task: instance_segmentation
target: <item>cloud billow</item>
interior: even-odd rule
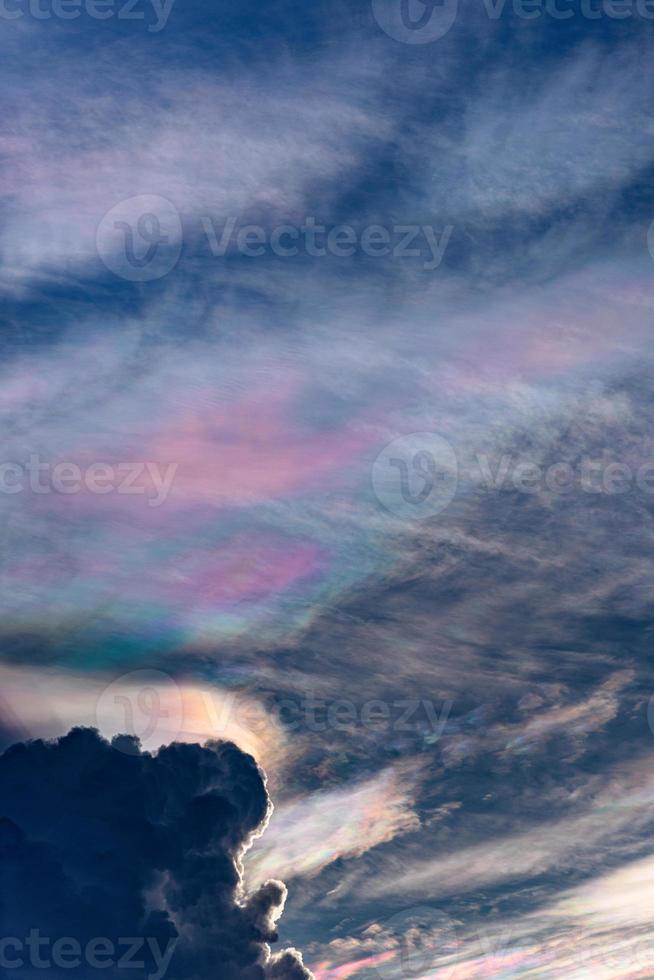
[[[254,836],[264,828],[271,809],[263,778],[253,758],[228,742],[168,745],[155,755],[141,751],[136,740],[121,735],[110,744],[93,729],[76,728],[57,741],[18,743],[0,755],[0,977],[22,976],[85,977],[97,974],[109,980],[120,977],[183,980],[251,980],[311,978],[298,953],[290,949],[273,957],[267,944],[276,941],[275,923],[282,911],[287,891],[280,881],[268,881],[250,897],[242,893],[240,858]]]

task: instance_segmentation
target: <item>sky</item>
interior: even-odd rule
[[[0,756],[0,785],[13,787],[11,819],[31,847],[39,847],[38,794],[15,779],[39,780],[46,755],[71,774],[87,764],[113,781],[164,782],[205,865],[184,864],[171,849],[148,857],[123,899],[137,912],[146,889],[162,936],[174,919],[185,945],[172,980],[205,980],[206,950],[226,942],[198,912],[213,859],[227,876],[220,907],[248,938],[224,977],[336,980],[460,980],[480,977],[633,980],[652,976],[654,957],[654,680],[651,663],[654,508],[654,187],[654,9],[647,0],[324,0],[201,4],[187,0],[2,0],[0,244],[0,527],[0,749],[29,742]],[[225,796],[211,848],[194,801],[210,785]],[[134,817],[170,831],[163,802],[150,813],[138,794]],[[109,837],[127,855],[137,845],[119,820]],[[50,843],[75,879],[76,866],[58,831]],[[85,806],[70,775],[68,803],[73,814]],[[186,886],[202,891],[197,907],[180,898]],[[225,764],[223,739],[239,747]],[[77,725],[101,732],[65,737]]]

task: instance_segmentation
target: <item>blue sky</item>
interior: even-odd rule
[[[0,189],[2,522],[0,660],[3,741],[62,734],[73,724],[98,724],[106,735],[121,729],[114,692],[149,714],[138,692],[171,698],[168,727],[145,734],[146,749],[179,738],[231,737],[264,767],[276,812],[245,860],[245,888],[279,876],[289,888],[280,936],[300,949],[317,980],[494,977],[636,978],[649,976],[653,939],[651,666],[652,474],[653,125],[651,115],[653,22],[647,5],[561,3],[556,7],[470,2],[431,8],[413,0],[368,2],[133,5],[72,6],[68,21],[46,0],[38,7],[6,1],[1,13],[4,177]],[[409,953],[417,922],[426,936],[427,954]],[[439,36],[420,39],[405,16]]]

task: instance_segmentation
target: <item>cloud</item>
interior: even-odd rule
[[[117,954],[125,955],[125,939],[133,937],[142,966],[133,976],[160,980],[169,967],[176,980],[250,980],[311,978],[293,950],[272,958],[268,944],[277,940],[275,925],[283,909],[287,891],[280,881],[269,880],[248,897],[242,887],[242,857],[256,835],[264,830],[271,809],[262,774],[253,759],[228,742],[169,745],[154,755],[141,751],[135,738],[118,735],[110,744],[91,729],[76,728],[56,742],[15,743],[0,756],[0,831],[3,937],[12,937],[12,957],[25,956],[25,977],[39,977],[38,956],[49,959],[50,976],[84,976],[102,944],[106,978],[123,976]],[[43,942],[34,950],[35,930]],[[74,968],[71,957],[82,961]]]
[[[416,862],[397,850],[390,860],[379,863],[376,877],[366,882],[363,892],[369,896],[400,895],[428,898],[465,893],[503,882],[536,878],[554,870],[574,867],[577,872],[593,870],[610,855],[627,855],[645,844],[645,833],[652,827],[652,802],[654,798],[654,780],[649,774],[652,759],[649,755],[627,767],[623,766],[613,772],[605,772],[600,790],[596,780],[589,780],[585,787],[578,786],[576,795],[580,803],[574,815],[556,820],[545,820],[512,834],[487,838],[481,843],[455,850],[450,846],[446,852],[433,858],[424,855]]]
[[[282,804],[272,817],[265,840],[261,839],[251,851],[246,865],[247,881],[255,886],[270,876],[305,877],[314,875],[336,859],[360,855],[379,844],[419,827],[419,820],[412,807],[415,794],[409,774],[398,769],[389,769],[368,780],[313,794]]]
[[[526,696],[519,704],[519,708],[526,714],[526,719],[513,724],[500,723],[495,725],[489,725],[480,733],[469,732],[446,737],[442,742],[443,755],[448,766],[491,750],[502,755],[527,754],[546,750],[547,743],[557,738],[565,739],[568,746],[567,757],[582,753],[591,735],[602,730],[618,715],[620,708],[620,693],[635,679],[632,671],[619,671],[612,675],[585,699],[576,703],[564,705],[555,704],[539,712],[544,700],[538,695]]]
[[[444,157],[447,163],[457,158],[461,163],[461,179],[450,184],[434,181],[433,194],[443,210],[446,205],[446,191],[460,208],[469,207],[486,218],[510,213],[514,216],[548,213],[580,198],[589,203],[598,192],[609,198],[651,160],[652,123],[646,108],[651,70],[648,47],[638,41],[608,50],[589,41],[571,53],[564,53],[553,71],[544,65],[541,72],[533,74],[531,86],[515,87],[515,73],[503,63],[492,66],[486,75],[484,88],[468,100],[461,120],[460,138]],[[446,149],[436,130],[432,135],[433,151]]]
[[[3,717],[10,728],[28,736],[50,739],[62,735],[72,727],[96,727],[107,740],[125,732],[138,737],[143,748],[152,751],[175,742],[202,743],[208,740],[224,740],[234,742],[240,749],[256,758],[274,787],[292,758],[288,737],[280,721],[257,698],[240,696],[217,685],[179,682],[163,671],[145,669],[112,676],[104,673],[85,674],[0,665],[0,682],[4,696],[0,702]]]
[[[578,887],[561,890],[531,913],[522,914],[517,902],[514,915],[479,915],[470,909],[465,922],[449,920],[449,933],[454,942],[443,942],[443,935],[422,933],[419,960],[410,973],[418,980],[474,980],[481,978],[563,976],[581,980],[644,980],[651,972],[651,952],[654,941],[653,915],[654,897],[654,858],[650,855],[640,861],[625,863],[609,873],[588,879]],[[340,938],[310,952],[317,957],[314,969],[316,980],[337,980],[348,977],[369,979],[371,967],[384,963],[383,976],[400,980],[411,948],[410,915],[405,914],[388,923],[373,922],[359,934]],[[432,915],[437,922],[438,912],[432,909]]]
[[[167,671],[180,689],[183,731],[155,731],[145,746],[228,737],[264,765],[280,803],[267,833],[247,855],[254,881],[280,872],[292,879],[294,900],[283,920],[292,943],[338,935],[358,919],[377,918],[430,868],[452,905],[472,905],[488,894],[527,905],[530,879],[550,895],[557,871],[574,881],[646,840],[649,828],[633,784],[611,796],[601,785],[650,739],[642,706],[651,611],[651,507],[645,495],[526,494],[481,489],[474,455],[511,453],[539,463],[608,451],[621,459],[651,458],[651,266],[644,229],[651,216],[651,41],[641,22],[522,22],[509,8],[496,23],[463,9],[447,38],[417,51],[382,35],[367,3],[258,6],[176,4],[168,30],[154,37],[105,25],[6,23],[2,76],[6,100],[1,282],[6,288],[0,411],[5,460],[39,452],[50,460],[177,463],[177,474],[164,508],[127,496],[2,494],[2,659],[21,666],[1,671],[3,736],[60,735],[72,724],[93,724],[96,701],[110,687],[101,734],[121,732],[122,705],[139,703],[130,680],[111,687],[118,675],[147,664]],[[270,228],[281,221],[299,225],[308,213],[329,223],[455,225],[441,268],[426,276],[419,260],[245,257],[210,255],[200,216],[210,215],[218,232],[229,215]],[[461,459],[460,490],[448,511],[417,529],[382,512],[370,490],[370,464],[380,447],[405,431],[444,433]],[[94,233],[102,216],[118,199],[161,193],[180,210],[185,247],[171,275],[144,286],[117,281],[98,260]],[[454,704],[440,740],[421,711],[408,730],[290,731],[266,707],[305,694],[362,701],[426,698],[438,716],[445,700]],[[549,971],[538,937],[513,955],[516,970]],[[401,762],[420,754],[431,777],[417,784],[396,778]],[[469,949],[460,976],[509,966]],[[252,695],[252,710],[232,713],[233,693]],[[291,952],[268,971],[303,970]],[[351,952],[353,957],[385,957],[384,945]],[[398,894],[372,894],[385,881],[399,881]]]
[[[328,201],[332,196],[331,183],[358,168],[363,154],[374,146],[389,128],[379,110],[356,92],[361,81],[379,87],[380,69],[371,62],[346,51],[337,66],[332,60],[322,70],[279,59],[275,70],[273,87],[247,64],[217,73],[191,64],[168,64],[164,75],[151,51],[141,52],[142,70],[138,84],[123,71],[124,59],[133,55],[133,47],[126,44],[105,50],[98,64],[97,54],[78,54],[88,71],[99,72],[114,95],[98,99],[97,93],[75,84],[83,65],[74,70],[56,46],[49,46],[44,65],[36,66],[28,87],[14,90],[17,127],[4,133],[2,144],[14,174],[1,199],[11,205],[9,222],[0,239],[4,257],[4,281],[9,285],[34,275],[65,274],[70,265],[97,270],[96,231],[105,213],[120,202],[148,193],[169,200],[187,222],[185,230],[192,241],[204,236],[199,216],[210,217],[220,229],[227,218],[249,212],[300,216],[305,211],[308,192],[319,189]],[[74,144],[69,131],[81,117],[85,122]]]

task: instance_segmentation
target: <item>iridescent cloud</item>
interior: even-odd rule
[[[273,812],[265,842],[261,840],[248,856],[246,876],[248,887],[253,887],[271,877],[289,878],[314,875],[337,858],[360,855],[379,844],[391,840],[398,835],[418,828],[419,821],[413,809],[415,776],[404,767],[387,770],[369,780],[310,795],[281,805]]]

